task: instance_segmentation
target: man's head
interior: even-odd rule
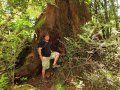
[[[49,41],[50,37],[48,32],[44,32],[43,37],[43,38],[45,41]]]

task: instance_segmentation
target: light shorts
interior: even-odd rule
[[[50,68],[50,59],[54,59],[55,57],[58,53],[59,52],[52,52],[50,56],[51,57],[45,57],[43,56],[42,64],[42,68],[45,70]]]

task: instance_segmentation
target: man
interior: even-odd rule
[[[38,46],[38,53],[40,58],[42,62],[42,76],[44,80],[45,76],[45,72],[48,68],[49,70],[50,64],[50,59],[54,59],[53,66],[53,68],[58,67],[60,67],[60,65],[57,65],[57,62],[59,58],[60,54],[59,52],[52,52],[51,49],[51,45],[49,41],[50,37],[48,32],[45,32],[42,39],[39,41]]]

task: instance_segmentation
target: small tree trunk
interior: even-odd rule
[[[110,0],[111,2],[112,10],[113,12],[116,25],[116,28],[118,31],[119,27],[118,18],[117,14],[117,10],[116,10],[114,2],[116,2],[114,0]]]
[[[105,17],[107,23],[109,20],[108,11],[107,6],[107,2],[108,1],[104,0],[104,4],[105,12]]]

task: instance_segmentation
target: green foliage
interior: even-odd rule
[[[23,77],[19,80],[23,82],[24,82],[28,80],[28,77]]]
[[[32,43],[33,36],[34,34],[34,30],[39,27],[44,23],[45,19],[41,20],[36,27],[36,28],[33,27],[35,23],[36,19],[46,6],[47,2],[46,2],[42,0],[38,1],[31,0],[25,1],[27,0],[4,0],[0,1],[0,36],[0,63],[2,63],[2,65],[0,65],[1,73],[2,71],[1,75],[4,75],[4,70],[5,72],[6,70],[7,76],[9,79],[12,85],[14,82],[14,77],[15,63],[19,54],[22,50],[24,48],[29,44]],[[6,79],[4,79],[4,77],[3,76],[1,80],[5,80],[6,81]],[[3,81],[3,85],[8,85],[4,83]],[[6,87],[8,86],[4,86]]]
[[[92,85],[91,85],[93,88],[93,90],[98,90],[96,89],[102,90],[100,89],[105,90],[107,89],[112,90],[119,90],[120,86],[120,82],[119,77],[120,79],[119,75],[112,75],[114,74],[110,71],[106,69],[105,70],[103,66],[102,68],[99,69],[94,71],[94,73],[88,74],[86,74],[86,78],[90,81]]]
[[[36,24],[38,25],[35,25],[34,29],[35,27],[35,30],[40,27],[41,27],[44,22],[45,22],[46,18],[47,17],[44,18],[40,21]]]
[[[84,0],[84,1],[84,3],[88,4],[88,5],[92,3],[92,0]],[[82,0],[81,0],[78,1],[81,3],[83,2]]]
[[[63,85],[61,84],[63,83],[58,82],[60,83],[57,83],[56,87],[55,85],[55,90],[65,90]]]
[[[7,86],[9,78],[5,75],[7,74],[2,74],[0,77],[0,90],[3,90],[7,89]]]
[[[69,60],[72,68],[74,66],[79,67],[81,64],[80,71],[82,71],[80,76],[81,78],[85,78],[85,83],[88,83],[92,86],[88,87],[86,85],[87,89],[85,90],[118,90],[120,87],[120,83],[119,68],[118,64],[120,63],[120,59],[119,61],[120,56],[119,51],[120,53],[120,45],[119,32],[115,28],[114,21],[109,22],[111,23],[105,24],[98,22],[97,23],[95,19],[91,19],[94,20],[87,23],[82,27],[83,33],[82,34],[78,34],[75,38],[67,37],[65,37],[65,41],[67,54],[67,60]],[[103,26],[105,31],[109,26],[111,29],[110,33],[106,31],[105,36],[106,37],[107,37],[108,34],[110,34],[109,38],[108,38],[104,38],[104,37],[101,26],[102,28]],[[100,39],[94,39],[93,36],[97,34],[100,34],[102,38]],[[88,64],[89,68],[85,68]],[[76,86],[79,84],[75,84]],[[90,59],[91,61],[91,62],[89,61]],[[84,65],[85,63],[85,67]],[[90,67],[91,65],[91,69]],[[90,72],[89,70],[90,68]],[[73,70],[72,72],[74,72]]]
[[[25,84],[23,85],[16,85],[14,86],[14,90],[41,90],[39,89],[38,89],[33,86],[29,84]]]
[[[119,6],[118,1],[114,0],[94,0],[96,1],[92,1],[91,6],[91,10],[92,16],[95,16],[94,20],[95,19],[96,19],[101,23],[107,24],[108,23],[112,20],[113,20],[115,25],[116,29],[119,29],[120,27],[119,28],[118,17],[119,17],[118,14],[119,13],[118,8]]]

